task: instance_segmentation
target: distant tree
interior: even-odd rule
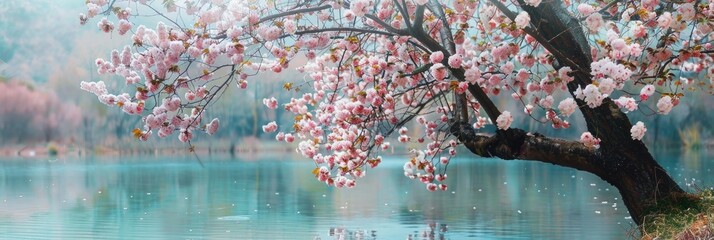
[[[75,105],[64,102],[53,93],[35,90],[27,85],[17,81],[0,82],[0,132],[0,134],[4,137],[0,138],[0,143],[48,142],[55,140],[64,140],[76,134],[72,131],[80,126],[81,116],[81,109]]]
[[[82,88],[97,95],[103,103],[143,117],[144,127],[133,130],[137,139],[146,140],[156,132],[160,138],[176,134],[181,142],[190,142],[197,130],[213,134],[218,128],[218,120],[204,121],[204,113],[231,84],[241,89],[262,80],[250,77],[262,72],[279,73],[291,67],[305,73],[283,87],[286,92],[303,93],[280,105],[295,116],[293,124],[280,127],[273,122],[262,127],[265,132],[278,131],[277,141],[298,142],[298,151],[319,166],[313,171],[317,179],[338,187],[354,187],[355,180],[364,176],[366,166],[375,167],[382,161],[379,153],[392,147],[387,137],[395,134],[399,143],[421,143],[424,147],[404,164],[404,175],[425,183],[428,190],[446,190],[446,168],[460,144],[478,156],[540,161],[589,172],[617,187],[635,223],[642,224],[648,206],[683,196],[684,192],[650,154],[641,140],[648,129],[640,122],[632,124],[625,113],[634,111],[667,115],[688,90],[711,91],[713,74],[711,34],[714,5],[687,1],[629,1],[453,0],[376,0],[230,1],[216,0],[188,1],[163,1],[163,8],[152,1],[124,1],[88,0],[88,12],[79,16],[82,23],[100,15],[97,26],[106,33],[132,34],[128,45],[111,53],[109,60],[97,59],[98,73],[120,75],[132,91],[111,94],[102,82],[82,82]],[[511,127],[513,118],[525,118],[560,129],[571,127],[568,120],[578,109],[588,127],[578,140],[557,139]],[[154,28],[138,24],[151,14],[163,19]],[[509,94],[513,103],[497,106],[494,97]],[[488,136],[476,132],[492,122],[498,128]],[[422,126],[417,133],[404,126],[413,120]],[[279,104],[268,97],[263,102],[274,110]],[[503,110],[520,104],[522,113]],[[307,58],[307,64],[295,64],[295,60]]]

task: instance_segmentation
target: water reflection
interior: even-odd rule
[[[449,192],[428,193],[422,184],[402,177],[400,160],[386,161],[380,168],[367,172],[368,177],[351,190],[330,188],[314,180],[310,172],[314,166],[307,162],[275,161],[270,158],[254,161],[214,157],[202,169],[192,158],[144,158],[109,158],[55,161],[20,159],[3,159],[0,168],[0,236],[8,238],[153,238],[213,239],[217,238],[242,239],[406,239],[523,238],[570,238],[586,236],[619,239],[625,237],[632,224],[616,190],[593,175],[546,164],[482,159],[459,159],[449,171]],[[714,163],[706,152],[680,160],[679,153],[658,153],[662,163],[680,183],[695,181],[700,186],[714,186],[714,178],[710,177]]]

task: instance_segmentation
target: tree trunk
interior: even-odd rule
[[[600,107],[590,108],[582,101],[576,99],[590,132],[602,140],[600,149],[589,148],[576,141],[548,138],[538,134],[531,134],[519,129],[500,130],[493,136],[480,136],[475,134],[473,128],[467,124],[454,124],[451,131],[470,150],[477,155],[507,159],[519,159],[540,161],[578,169],[593,173],[617,188],[635,223],[642,224],[648,208],[663,199],[676,200],[685,193],[655,160],[642,141],[631,139],[630,132],[632,125],[627,117],[611,99],[605,99]],[[520,1],[522,8],[530,14],[532,24],[537,28],[528,28],[524,30],[536,39],[553,54],[555,60],[554,67],[558,68],[566,66],[570,67],[575,80],[567,84],[571,94],[579,87],[583,88],[592,82],[590,74],[590,65],[592,61],[588,44],[579,21],[566,12],[559,0],[542,2],[538,7],[531,7]],[[516,15],[496,1],[491,1],[511,18]]]
[[[629,212],[636,224],[641,224],[648,208],[657,203],[657,200],[676,199],[682,196],[684,192],[661,167],[648,152],[646,147],[639,141],[616,142],[612,141],[598,149],[590,148],[577,141],[571,141],[546,137],[542,135],[529,133],[519,129],[499,130],[492,136],[476,135],[474,130],[469,124],[461,124],[452,126],[452,133],[456,135],[466,148],[477,155],[487,157],[496,157],[506,160],[517,159],[539,161],[577,169],[594,174],[612,185],[618,189]]]

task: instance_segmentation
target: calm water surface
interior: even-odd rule
[[[334,189],[316,181],[310,172],[315,166],[306,161],[285,161],[285,157],[269,157],[259,160],[224,157],[204,157],[205,167],[201,167],[192,157],[129,157],[66,159],[0,159],[0,239],[69,239],[88,238],[137,239],[469,239],[536,238],[559,239],[624,239],[632,229],[632,222],[616,190],[591,174],[540,163],[486,159],[458,159],[449,167],[448,192],[429,193],[422,184],[404,177],[401,170],[404,160],[396,157],[385,161],[379,168],[370,170],[354,189]],[[658,153],[659,160],[683,187],[693,182],[698,186],[714,186],[714,161],[709,153]]]

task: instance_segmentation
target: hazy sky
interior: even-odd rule
[[[1,0],[0,5],[0,53],[0,61],[7,63],[6,70],[1,74],[24,81],[33,81],[41,83],[47,82],[51,74],[61,71],[65,68],[69,58],[78,57],[73,55],[78,49],[87,46],[78,41],[82,38],[88,41],[106,41],[101,39],[97,29],[91,23],[81,27],[78,18],[79,13],[86,11],[83,0]],[[90,58],[88,64],[93,63]],[[91,65],[83,65],[87,67]]]

